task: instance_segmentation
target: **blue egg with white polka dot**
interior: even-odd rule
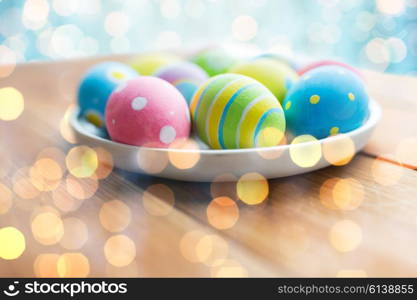
[[[324,66],[312,70],[304,74],[299,81],[294,84],[286,96],[283,104],[288,131],[294,136],[309,134],[319,139],[340,133],[345,133],[353,130],[361,126],[366,120],[369,114],[368,103],[369,99],[362,79],[355,73],[345,68],[338,66]]]
[[[78,90],[78,103],[81,117],[85,118],[89,122],[100,128],[105,126],[104,117],[106,104],[110,95],[114,89],[127,80],[138,77],[138,73],[132,68],[122,63],[116,62],[106,62],[95,65],[86,72],[80,82]]]

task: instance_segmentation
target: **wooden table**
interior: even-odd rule
[[[78,80],[88,66],[106,58],[23,64],[18,66],[10,76],[0,79],[0,88],[11,86],[20,91],[24,97],[25,109],[17,120],[0,122],[0,213],[0,227],[14,226],[25,236],[24,252],[16,259],[0,259],[0,276],[11,276],[218,276],[417,276],[417,184],[417,131],[417,78],[390,75],[364,71],[370,93],[383,107],[383,119],[366,149],[345,166],[328,168],[308,174],[269,181],[268,199],[258,206],[248,206],[236,198],[236,183],[196,183],[176,182],[114,170],[104,179],[71,177],[66,169],[65,156],[73,145],[62,116],[73,101]],[[225,201],[211,202],[213,197],[228,196]],[[13,234],[9,244],[18,243]],[[130,57],[111,57],[123,61]],[[36,181],[38,171],[41,182]]]

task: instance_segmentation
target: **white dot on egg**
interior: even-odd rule
[[[121,83],[117,86],[117,87],[114,92],[115,92],[117,93],[122,91],[127,86],[127,82],[125,81]]]
[[[116,121],[115,119],[112,119],[112,125],[115,125]]]
[[[132,109],[138,111],[142,109],[146,106],[147,102],[147,99],[143,97],[137,97],[132,100],[131,105]]]
[[[167,126],[162,127],[160,131],[160,141],[163,143],[168,144],[174,141],[174,140],[176,136],[176,130],[171,126],[167,125]]]

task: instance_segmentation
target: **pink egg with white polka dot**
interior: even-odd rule
[[[112,140],[118,142],[132,145],[163,148],[169,147],[173,142],[177,142],[188,139],[190,132],[190,119],[189,110],[186,101],[180,92],[173,86],[164,80],[155,77],[143,76],[122,83],[111,95],[107,103],[105,115],[107,130]]]

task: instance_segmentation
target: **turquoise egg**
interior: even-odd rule
[[[297,83],[295,83],[288,93],[283,104],[288,131],[294,136],[308,134],[320,139],[328,136],[351,131],[361,126],[367,120],[369,113],[368,105],[369,99],[363,81],[357,74],[345,68],[338,66],[324,66],[312,70],[304,74]]]
[[[138,73],[132,68],[124,64],[117,62],[106,62],[95,65],[86,72],[80,82],[78,90],[78,104],[81,117],[98,127],[104,127],[104,119],[106,103],[110,95],[117,86],[127,80],[137,77]]]

